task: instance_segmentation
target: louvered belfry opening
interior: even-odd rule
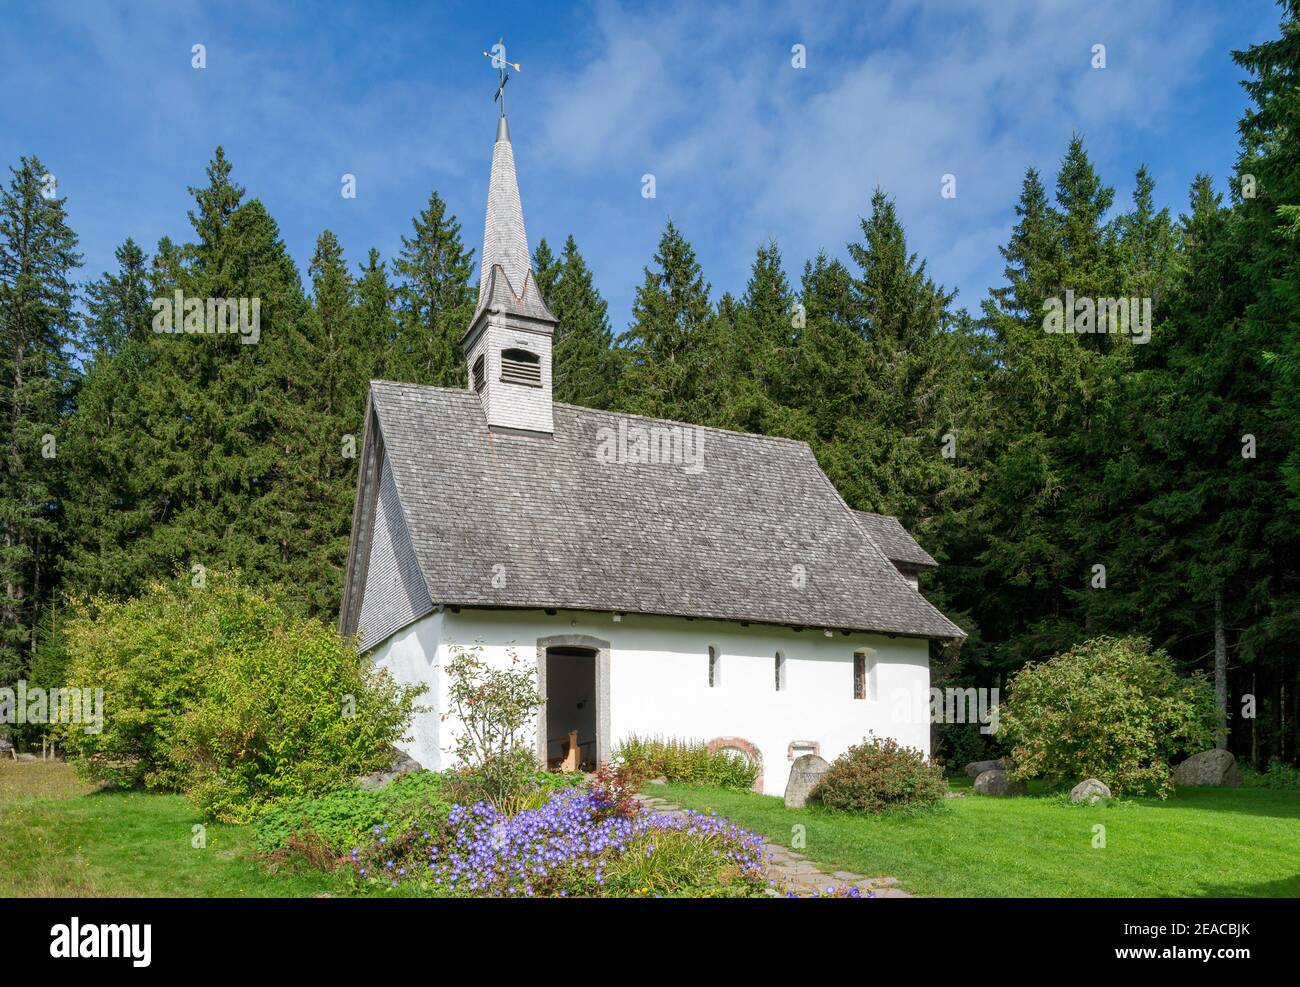
[[[473,374],[473,388],[475,392],[481,391],[486,384],[485,356],[480,354],[474,362],[472,374]]]
[[[540,358],[538,355],[522,349],[507,349],[502,351],[501,360],[501,382],[534,387],[542,387]]]

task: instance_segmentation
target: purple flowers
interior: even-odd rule
[[[678,871],[699,871],[701,881],[711,886],[726,881],[734,893],[764,894],[767,877],[761,838],[723,818],[696,813],[616,815],[607,799],[581,788],[556,793],[544,806],[507,817],[487,802],[453,806],[448,817],[449,833],[438,847],[416,827],[409,835],[411,851],[420,853],[423,859],[404,858],[403,862],[426,864],[412,871],[448,891],[479,896],[537,896],[646,894],[670,888],[653,887],[661,855],[675,852],[690,862],[683,869],[674,858],[665,860],[665,868],[681,881]],[[387,870],[392,875],[395,861],[387,860]]]

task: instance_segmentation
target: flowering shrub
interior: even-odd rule
[[[878,812],[891,807],[921,807],[936,804],[943,798],[947,788],[940,766],[924,757],[921,751],[901,746],[894,738],[873,738],[868,741],[851,747],[831,764],[813,793],[813,797],[832,810],[858,812]]]
[[[690,740],[651,738],[629,735],[620,745],[617,753],[626,765],[635,770],[644,778],[661,777],[672,783],[709,785],[743,791],[752,788],[758,769],[732,752],[724,750],[711,752],[703,742]]]
[[[453,807],[447,819],[449,838],[439,843],[435,831],[413,827],[401,833],[380,829],[372,846],[353,851],[354,872],[360,880],[396,883],[417,878],[415,860],[420,860],[418,879],[435,891],[475,896],[759,896],[767,893],[761,838],[721,818],[690,812],[677,816],[643,813],[628,817],[615,814],[615,804],[596,791],[574,790],[558,792],[541,808],[524,810],[509,818],[488,802]]]

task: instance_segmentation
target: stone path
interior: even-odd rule
[[[784,888],[802,897],[810,897],[816,890],[825,893],[828,887],[837,887],[842,884],[858,886],[864,896],[870,891],[878,898],[910,898],[912,894],[896,886],[897,879],[890,876],[869,878],[859,874],[845,871],[826,872],[798,852],[780,844],[764,840],[763,851],[770,863],[769,874]],[[686,813],[681,807],[657,796],[640,794],[635,798],[647,811],[680,817]]]

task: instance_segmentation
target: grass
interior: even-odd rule
[[[61,762],[0,762],[0,897],[287,897],[342,893],[342,881],[329,874],[303,869],[271,871],[252,855],[250,827],[207,824],[205,848],[192,847],[193,827],[201,821],[192,806],[179,796],[137,792],[103,793],[77,780],[70,766]]]
[[[1182,788],[1170,799],[1123,799],[1092,807],[1070,804],[1067,796],[1036,791],[1021,798],[991,798],[972,794],[968,779],[953,780],[952,787],[969,793],[921,815],[869,817],[830,813],[819,807],[788,811],[778,797],[683,785],[656,786],[654,793],[688,808],[712,810],[789,847],[794,825],[806,826],[806,846],[799,851],[830,870],[843,869],[870,876],[896,876],[902,886],[922,896],[993,897],[1300,897],[1300,792],[1257,789]],[[1105,826],[1105,848],[1093,848],[1095,825]]]
[[[871,876],[893,875],[912,892],[928,896],[1300,897],[1300,792],[1262,789],[1181,789],[1170,800],[1134,799],[1093,807],[1071,805],[1063,795],[1033,791],[1024,798],[996,799],[969,794],[922,815],[867,817],[831,814],[817,807],[787,811],[779,798],[712,788],[655,785],[654,793],[687,807],[713,810],[788,846],[795,824],[806,827],[805,854],[829,870],[844,869]],[[67,764],[0,761],[0,896],[98,896],[292,897],[351,893],[343,877],[302,868],[270,870],[253,854],[251,827],[206,825],[206,848],[191,846],[197,812],[180,796],[140,793],[104,793],[78,781]],[[1093,849],[1093,826],[1105,826],[1106,848]],[[954,779],[951,787],[971,792],[968,779]]]

